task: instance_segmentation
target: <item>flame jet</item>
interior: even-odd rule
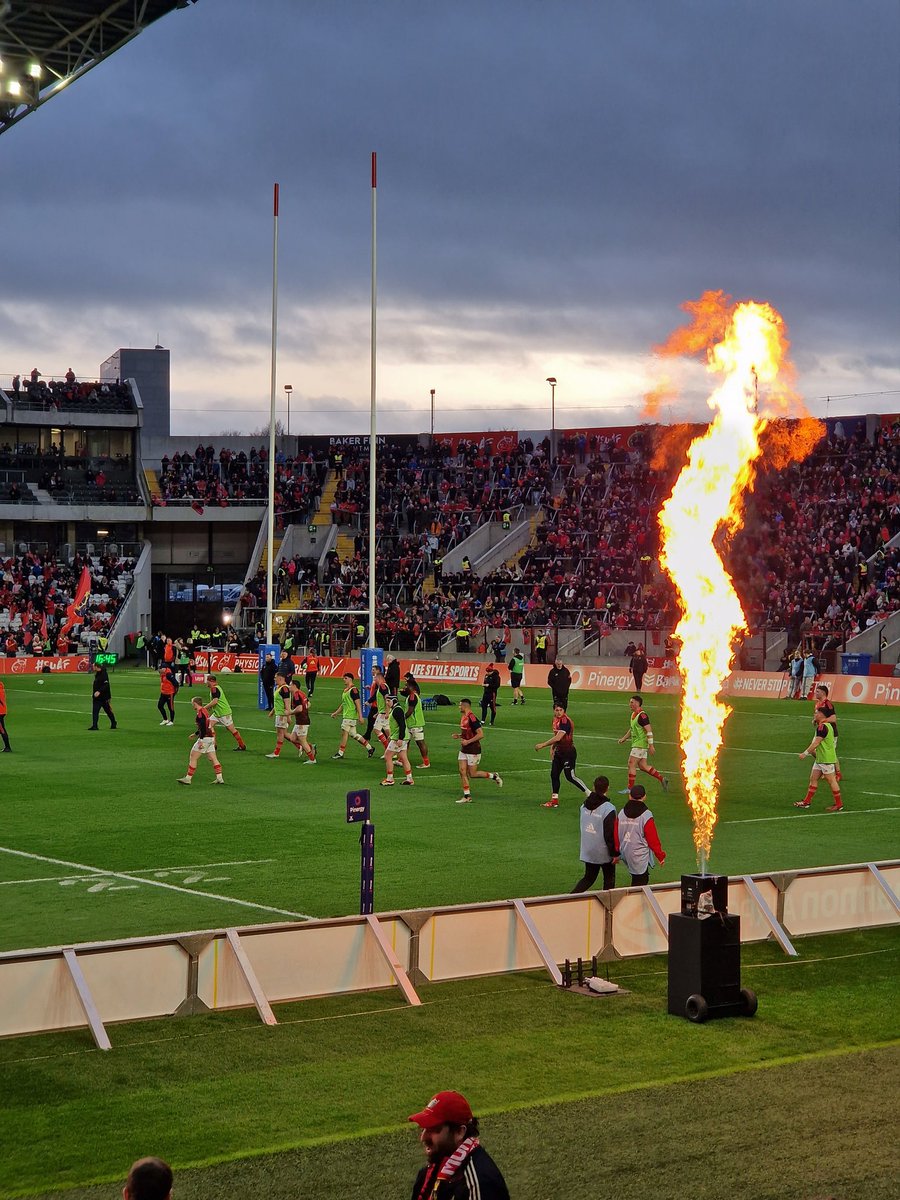
[[[715,415],[706,432],[691,443],[686,463],[659,515],[662,538],[661,564],[676,588],[682,616],[675,631],[682,684],[679,732],[687,797],[693,816],[693,834],[701,871],[706,871],[717,813],[718,782],[717,767],[725,723],[732,710],[718,696],[733,664],[735,639],[748,628],[742,606],[716,547],[716,537],[733,533],[742,525],[744,496],[751,490],[766,418],[759,416],[759,390],[768,388],[775,402],[793,394],[787,382],[792,376],[783,319],[769,304],[748,301],[735,304],[719,291],[683,306],[694,316],[691,325],[674,333],[660,352],[677,355],[705,352],[708,371],[722,379],[707,401]]]

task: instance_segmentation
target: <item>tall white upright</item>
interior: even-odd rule
[[[268,519],[266,617],[266,644],[272,644],[273,636],[274,580],[274,533],[275,455],[277,332],[278,248],[279,185],[276,181],[274,185],[273,206],[273,255],[270,402],[268,469]]]
[[[373,151],[371,157],[371,326],[370,349],[370,454],[369,458],[368,571],[368,646],[373,649],[376,645],[375,617],[376,609],[376,474],[377,464],[376,437],[376,269],[377,263],[376,234],[377,156]]]

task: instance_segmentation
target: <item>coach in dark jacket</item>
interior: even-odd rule
[[[111,697],[111,688],[108,673],[106,667],[95,663],[92,684],[92,725],[88,728],[93,731],[98,730],[98,720],[101,709],[108,716],[111,729],[117,729],[116,719],[110,703]]]
[[[562,663],[561,659],[557,658],[549,672],[547,678],[548,685],[551,689],[553,706],[559,705],[567,709],[569,691],[571,687],[571,674],[567,667]]]
[[[421,1112],[410,1115],[409,1120],[421,1128],[420,1140],[426,1153],[427,1164],[418,1174],[412,1192],[412,1200],[509,1200],[509,1193],[502,1174],[480,1143],[478,1123],[465,1097],[458,1092],[446,1091],[435,1095]]]
[[[267,653],[260,671],[260,680],[266,699],[267,712],[271,713],[274,709],[274,690],[278,665],[275,661],[272,651]]]

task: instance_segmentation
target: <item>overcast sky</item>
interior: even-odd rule
[[[893,0],[492,0],[203,0],[172,14],[4,135],[0,382],[29,369],[96,377],[100,362],[119,346],[167,346],[172,352],[173,433],[249,430],[265,424],[269,396],[273,181],[281,183],[278,393],[292,384],[291,432],[364,432],[369,424],[370,152],[378,152],[378,397],[382,430],[428,430],[430,388],[436,389],[436,430],[549,426],[549,375],[556,376],[557,425],[631,423],[660,368],[651,351],[682,318],[678,305],[710,288],[773,303],[786,319],[801,391],[819,416],[826,396],[889,392],[832,402],[830,412],[900,411],[900,261],[898,145],[900,6]],[[698,416],[703,400],[694,375],[689,390],[661,416]]]

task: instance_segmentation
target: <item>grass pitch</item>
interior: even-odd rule
[[[115,1027],[113,1053],[95,1051],[85,1031],[0,1042],[1,1116],[0,1196],[53,1195],[72,1186],[71,1200],[101,1200],[115,1194],[132,1159],[152,1151],[173,1163],[180,1198],[245,1197],[249,1200],[353,1200],[407,1195],[422,1155],[406,1116],[444,1086],[464,1090],[482,1119],[483,1140],[502,1166],[516,1200],[539,1200],[604,1192],[616,1200],[653,1196],[708,1200],[838,1196],[863,1200],[896,1195],[900,1178],[895,1104],[900,1075],[896,929],[802,940],[799,960],[787,960],[773,944],[745,947],[742,977],[761,997],[754,1020],[731,1019],[695,1026],[665,1013],[666,970],[664,957],[615,963],[610,972],[629,994],[596,999],[560,992],[538,973],[426,986],[421,1009],[399,1003],[396,991],[278,1005],[278,1027],[264,1027],[251,1010]]]
[[[288,746],[278,762],[264,757],[274,743],[272,724],[256,707],[256,678],[230,675],[224,683],[250,752],[233,754],[230,735],[218,734],[227,787],[213,788],[210,765],[202,760],[191,789],[175,783],[185,769],[193,725],[188,697],[203,687],[181,690],[174,728],[159,727],[157,676],[145,670],[123,669],[111,677],[119,730],[88,733],[90,679],[80,676],[7,678],[12,754],[0,756],[3,823],[0,839],[0,950],[280,920],[286,915],[325,917],[358,911],[359,835],[345,821],[345,793],[370,786],[377,834],[376,911],[569,891],[579,876],[579,792],[563,781],[559,810],[541,807],[549,795],[548,753],[532,750],[550,731],[549,693],[530,689],[525,707],[512,707],[505,688],[495,727],[487,729],[482,766],[502,773],[505,787],[476,780],[473,805],[459,806],[455,706],[427,714],[432,770],[415,770],[416,788],[382,789],[383,764],[351,741],[344,761],[332,761],[340,724],[327,715],[338,705],[339,683],[320,681],[312,705],[312,738],[319,746],[319,763],[306,767]],[[721,761],[720,814],[710,868],[730,874],[889,858],[900,855],[900,717],[891,709],[842,705],[839,715],[845,813],[824,814],[831,795],[822,783],[811,811],[797,813],[791,803],[804,794],[810,763],[796,759],[811,737],[810,705],[748,698],[735,701]],[[677,878],[696,867],[690,820],[678,774],[675,698],[651,695],[646,701],[656,736],[656,765],[673,780],[668,794],[647,777],[648,795],[668,857],[653,881]],[[627,747],[615,744],[628,725],[627,696],[571,693],[581,776],[609,775],[612,794],[626,786]],[[447,688],[454,701],[466,691]]]
[[[132,1159],[156,1152],[174,1164],[179,1197],[338,1200],[407,1194],[421,1153],[405,1117],[441,1087],[466,1091],[483,1120],[483,1134],[518,1200],[607,1192],[613,1197],[840,1197],[885,1200],[900,1190],[895,1120],[898,1083],[897,928],[801,940],[799,960],[787,960],[773,943],[744,948],[744,981],[761,996],[758,1017],[694,1026],[665,1014],[666,958],[624,961],[610,969],[629,994],[592,1000],[557,991],[541,973],[425,986],[420,1009],[404,1006],[395,990],[277,1006],[278,1027],[262,1027],[252,1010],[114,1027],[112,1053],[96,1052],[86,1030],[0,1042],[0,1195],[100,1200],[116,1192]],[[191,789],[178,786],[191,740],[187,689],[173,729],[158,727],[155,675],[124,669],[112,677],[119,731],[89,733],[88,678],[8,679],[12,754],[0,757],[0,947],[7,949],[357,911],[358,833],[344,821],[346,790],[371,786],[377,834],[376,909],[385,909],[568,891],[579,876],[578,792],[564,784],[559,811],[547,810],[547,756],[531,748],[550,731],[548,694],[532,690],[523,709],[504,704],[487,735],[483,766],[501,771],[506,786],[476,782],[473,805],[457,806],[455,708],[428,715],[432,770],[416,772],[415,789],[381,789],[382,765],[351,745],[343,763],[330,760],[340,729],[327,715],[337,704],[338,684],[321,682],[312,706],[319,765],[263,757],[275,741],[271,724],[255,707],[255,679],[232,675],[225,685],[251,752],[233,754],[227,733],[218,740],[228,786],[214,789],[204,762]],[[824,793],[808,814],[791,806],[804,793],[809,764],[795,758],[811,737],[808,705],[741,699],[727,727],[712,869],[731,873],[888,858],[900,854],[897,716],[887,709],[841,707],[845,814],[826,816]],[[673,780],[667,796],[650,780],[648,793],[669,858],[656,879],[672,879],[695,866],[689,816],[677,778],[674,699],[648,697],[661,767]],[[625,786],[626,748],[615,744],[627,724],[627,697],[572,693],[581,775],[608,774],[614,791]]]

